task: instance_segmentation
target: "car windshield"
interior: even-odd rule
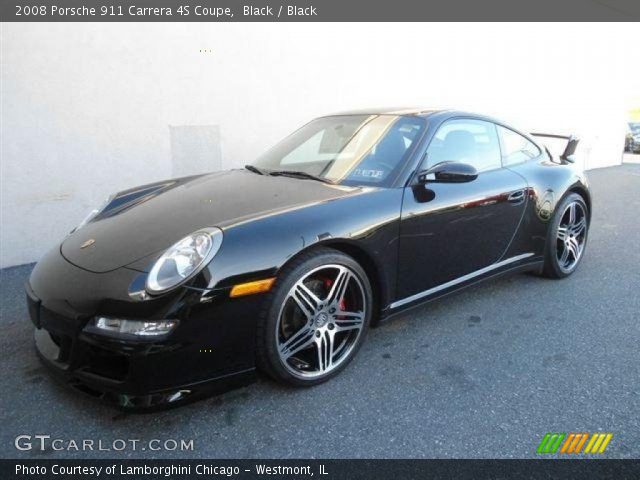
[[[632,132],[632,133],[636,134],[640,133],[640,123],[629,123],[629,126]]]
[[[316,119],[295,132],[260,157],[253,165],[268,174],[281,174],[311,178],[315,177],[334,183],[349,185],[366,185],[389,186],[397,177],[406,161],[411,154],[426,123],[422,117],[387,115],[339,115]]]

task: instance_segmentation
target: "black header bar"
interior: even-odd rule
[[[5,22],[234,22],[302,22],[307,21],[322,22],[367,21],[386,22],[425,21],[640,21],[640,3],[636,0],[385,0],[3,0],[0,4],[1,19]]]

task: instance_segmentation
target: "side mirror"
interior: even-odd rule
[[[478,175],[477,170],[472,165],[464,163],[451,161],[446,161],[437,164],[426,170],[421,171],[418,175],[418,183],[423,184],[430,182],[445,183],[463,183],[472,181],[476,179]],[[429,178],[432,174],[434,178]]]

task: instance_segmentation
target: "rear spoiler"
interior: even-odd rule
[[[538,137],[542,137],[567,140],[567,144],[564,151],[560,156],[560,160],[564,163],[575,163],[575,152],[577,148],[579,142],[579,138],[573,135],[567,136],[553,134],[539,133],[531,133],[532,136]]]

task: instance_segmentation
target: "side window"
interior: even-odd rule
[[[478,120],[464,119],[447,121],[439,128],[431,142],[427,151],[427,166],[429,167],[444,161],[456,161],[471,164],[480,172],[501,167],[501,157],[499,143],[495,124]]]
[[[497,126],[502,147],[503,163],[506,166],[526,161],[530,159],[538,157],[541,153],[540,149],[530,141],[521,135],[511,130],[501,126]]]

